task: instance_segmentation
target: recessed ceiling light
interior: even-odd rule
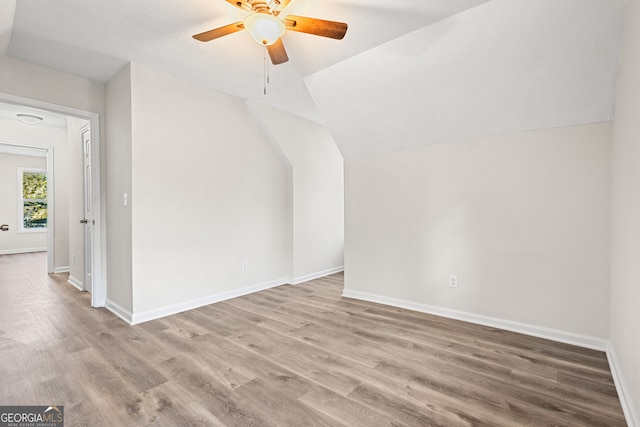
[[[24,123],[34,125],[39,124],[41,123],[43,119],[42,117],[30,114],[29,114],[20,113],[16,114],[17,118]]]

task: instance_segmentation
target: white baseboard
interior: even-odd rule
[[[53,272],[56,274],[61,273],[65,273],[70,272],[70,266],[65,266],[61,267],[55,267]]]
[[[345,267],[341,266],[294,278],[284,278],[258,284],[189,301],[168,306],[139,313],[132,313],[109,300],[108,299],[105,307],[129,324],[133,325],[164,317],[218,302],[241,296],[282,285],[289,284],[297,284],[343,271]]]
[[[600,338],[581,335],[563,331],[501,319],[465,312],[398,299],[361,292],[348,290],[343,290],[343,297],[356,299],[398,307],[468,322],[515,332],[583,347],[602,351],[606,351],[608,347],[608,340]]]
[[[296,277],[290,280],[289,283],[295,285],[315,279],[333,274],[344,271],[344,266],[340,266],[334,268],[328,269],[314,273]]]
[[[84,286],[82,281],[70,275],[68,278],[67,282],[69,283],[81,291],[84,291]]]
[[[283,278],[250,286],[205,297],[156,309],[151,310],[139,313],[132,313],[130,323],[133,325],[160,318],[186,311],[214,303],[237,297],[290,283],[287,279]]]
[[[106,301],[105,308],[112,312],[115,315],[129,324],[133,324],[132,319],[133,315],[130,311],[125,309],[111,300],[107,299]]]
[[[632,406],[627,387],[618,367],[619,365],[617,357],[612,344],[610,343],[606,352],[610,368],[618,396],[628,427],[640,427],[640,418],[636,412],[636,408]]]
[[[19,254],[24,253],[41,252],[45,252],[47,251],[47,247],[38,247],[34,248],[28,248],[14,249],[0,250],[0,255],[4,255]]]

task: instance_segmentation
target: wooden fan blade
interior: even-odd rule
[[[345,36],[348,26],[346,23],[325,20],[291,15],[285,17],[284,22],[288,30],[306,33],[336,39],[341,39]]]
[[[281,38],[279,38],[275,43],[271,45],[266,47],[270,57],[273,64],[276,65],[286,62],[289,60],[288,56]]]
[[[194,35],[193,38],[200,41],[205,42],[224,36],[231,34],[244,29],[244,25],[242,21],[214,29],[198,34]]]

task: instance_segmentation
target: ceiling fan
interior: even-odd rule
[[[250,13],[244,20],[194,35],[194,39],[205,42],[246,29],[257,43],[265,46],[274,65],[284,63],[289,59],[281,39],[287,30],[301,32],[336,39],[342,39],[345,35],[348,27],[346,23],[331,21],[300,16],[288,15],[283,19],[279,17],[282,10],[289,4],[291,0],[225,0],[233,5]]]

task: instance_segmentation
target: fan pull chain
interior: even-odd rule
[[[267,50],[265,46],[263,57],[263,91],[265,96],[267,93],[267,63],[266,58]]]
[[[267,86],[270,82],[270,71],[269,62],[267,59],[267,50],[265,46],[265,48],[263,58],[263,72],[264,76],[263,81],[263,91],[264,95],[267,95]]]

